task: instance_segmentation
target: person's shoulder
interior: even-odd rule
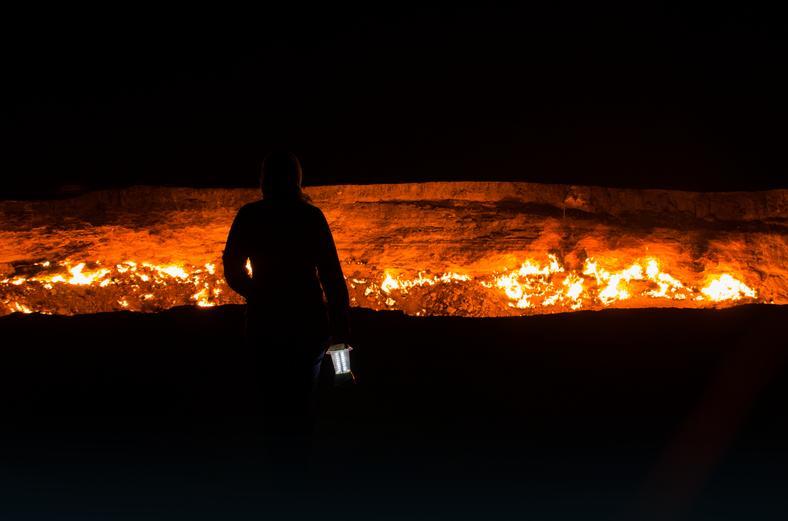
[[[323,215],[323,213],[321,209],[312,203],[307,201],[305,201],[302,203],[306,209],[316,215]]]
[[[246,215],[254,213],[260,211],[264,205],[263,199],[244,204],[238,211],[239,215]]]
[[[305,213],[307,213],[314,218],[325,219],[325,217],[321,209],[310,202],[306,201],[303,201],[300,203]]]
[[[237,212],[234,221],[237,226],[245,227],[249,223],[255,221],[261,212],[261,201],[255,201],[242,205]]]
[[[263,199],[259,199],[255,201],[254,201],[244,204],[241,208],[241,210],[248,209],[254,209],[263,207],[266,201]]]

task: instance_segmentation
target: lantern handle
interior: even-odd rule
[[[350,345],[346,343],[335,343],[337,344],[333,344],[328,347],[327,352],[342,350],[346,349],[350,351],[352,351],[354,348]]]

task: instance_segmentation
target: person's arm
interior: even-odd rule
[[[230,288],[248,300],[252,293],[252,281],[246,270],[245,265],[248,258],[248,253],[246,247],[245,239],[242,232],[243,228],[244,213],[244,209],[241,208],[234,219],[229,232],[222,259],[223,263],[224,277]]]
[[[349,295],[337,253],[333,237],[325,217],[319,210],[319,233],[318,275],[326,296],[329,316],[332,343],[348,343],[350,334],[349,319]]]

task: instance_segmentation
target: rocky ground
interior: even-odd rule
[[[401,310],[413,315],[496,316],[565,311],[575,304],[582,308],[663,306],[704,307],[737,303],[704,301],[701,291],[713,277],[728,273],[754,290],[747,302],[788,303],[788,191],[699,193],[658,190],[637,190],[525,183],[459,182],[311,187],[307,191],[331,223],[355,306]],[[154,187],[134,187],[123,190],[93,192],[58,201],[0,201],[0,314],[27,310],[68,314],[128,309],[154,311],[185,304],[217,305],[240,302],[222,283],[220,258],[230,221],[240,206],[259,197],[255,189],[201,189]],[[644,268],[649,257],[658,260],[661,269],[686,287],[682,300],[646,297],[659,289],[654,281],[644,280],[640,287],[630,288],[632,301],[603,302],[598,298],[604,284],[585,273],[589,259],[613,274],[639,263]],[[553,300],[563,291],[562,280],[520,280],[534,287],[529,305],[494,285],[497,277],[518,268],[529,258],[543,268],[554,258],[563,271],[584,278],[582,298],[576,302]],[[185,268],[188,277],[164,276],[160,281],[131,279],[115,268],[124,261]],[[67,281],[78,263],[85,263],[83,273],[111,272],[91,285],[36,282],[34,277],[61,274]],[[427,285],[422,281],[452,274],[467,278]],[[402,283],[388,292],[382,291],[387,272]],[[421,276],[421,285],[401,287]],[[216,267],[209,274],[206,263]]]

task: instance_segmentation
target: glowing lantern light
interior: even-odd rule
[[[352,347],[343,343],[335,344],[329,347],[327,351],[330,355],[335,371],[335,375],[346,375],[352,377],[350,362],[350,353]]]

